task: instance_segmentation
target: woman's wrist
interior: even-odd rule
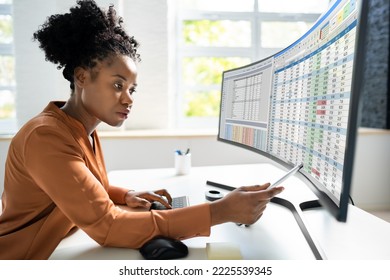
[[[217,200],[210,203],[210,208],[211,224],[212,226],[220,224],[227,222],[226,215],[226,213],[223,208],[223,204],[221,200]]]
[[[129,205],[128,204],[128,200],[132,198],[133,194],[131,193],[134,193],[134,190],[129,190],[125,195],[124,201],[125,199],[125,204]]]

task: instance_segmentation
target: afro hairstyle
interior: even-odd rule
[[[128,35],[122,26],[123,19],[117,16],[114,8],[111,4],[106,12],[97,6],[94,0],[78,0],[76,6],[70,8],[70,13],[60,14],[56,14],[48,17],[46,21],[33,35],[33,39],[39,42],[39,47],[45,52],[45,59],[57,65],[57,69],[63,69],[63,75],[70,83],[70,88],[74,91],[74,80],[73,75],[75,67],[82,67],[91,68],[95,66],[97,62],[113,55],[125,55],[130,57],[136,62],[140,62],[140,57],[137,51],[139,44],[134,38]]]

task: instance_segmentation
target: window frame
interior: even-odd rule
[[[183,66],[182,61],[188,57],[241,57],[248,58],[252,62],[265,58],[276,53],[283,48],[265,48],[261,46],[261,23],[270,21],[287,22],[295,21],[314,22],[319,18],[320,13],[288,13],[260,12],[258,8],[259,0],[254,0],[253,10],[246,12],[230,12],[187,10],[178,11],[178,2],[175,2],[175,22],[176,52],[175,63],[176,67],[175,96],[175,126],[179,128],[208,128],[217,127],[218,123],[218,117],[184,117],[183,110],[184,92],[189,89],[194,90],[203,88],[208,90],[215,89],[220,90],[221,85],[205,86],[194,87],[186,86],[182,75],[183,71]],[[182,37],[183,22],[187,20],[242,20],[250,22],[251,26],[251,46],[247,47],[205,47],[185,46]]]

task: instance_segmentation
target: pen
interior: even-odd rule
[[[206,181],[206,184],[212,186],[220,188],[225,190],[232,191],[236,188],[234,187],[218,183],[211,181]]]
[[[190,149],[188,148],[186,151],[185,155],[186,153],[186,155],[190,153]]]

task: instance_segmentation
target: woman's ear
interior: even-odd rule
[[[75,85],[81,88],[83,88],[87,80],[89,73],[86,68],[80,67],[76,67],[74,71],[74,81]]]

